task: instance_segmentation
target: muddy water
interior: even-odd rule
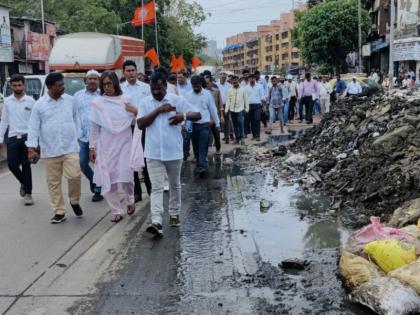
[[[347,302],[347,294],[337,276],[337,267],[340,246],[347,238],[351,231],[342,226],[337,219],[328,215],[328,201],[323,197],[302,192],[297,185],[291,185],[278,178],[269,170],[261,170],[257,172],[248,172],[247,168],[238,163],[227,172],[227,188],[226,192],[227,216],[231,230],[238,231],[228,245],[232,250],[233,264],[238,276],[233,280],[242,288],[246,288],[251,296],[258,297],[258,301],[253,308],[257,314],[371,314],[366,309]],[[279,263],[286,259],[298,259],[307,261],[308,265],[304,271],[279,269]],[[275,145],[280,141],[288,141],[291,137],[282,137],[270,142]],[[241,158],[242,152],[237,150],[232,158],[237,160]],[[261,203],[267,207],[261,209]]]
[[[202,179],[194,175],[194,164],[185,162],[182,173],[182,200],[181,225],[179,229],[170,228],[166,219],[164,223],[164,238],[156,239],[146,233],[138,235],[138,230],[132,232],[127,241],[130,250],[128,260],[111,282],[101,285],[99,293],[89,306],[94,314],[181,314],[213,315],[326,314],[371,314],[367,311],[346,301],[346,293],[336,275],[340,245],[350,233],[336,219],[326,214],[328,206],[324,198],[314,195],[308,195],[300,191],[298,186],[289,185],[269,170],[252,171],[246,167],[244,152],[238,150],[231,154],[220,158],[209,156],[209,174]],[[278,264],[289,258],[306,260],[308,264],[304,271],[284,270]],[[271,207],[261,209],[260,201]]]

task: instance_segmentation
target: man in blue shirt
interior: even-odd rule
[[[90,182],[90,189],[93,194],[92,201],[97,202],[103,200],[101,193],[101,188],[96,186],[93,182],[93,171],[89,164],[89,136],[90,124],[89,115],[91,106],[89,105],[95,98],[101,96],[98,88],[99,84],[99,73],[93,69],[87,72],[85,81],[86,85],[86,88],[77,92],[74,96],[75,104],[77,108],[81,123],[82,131],[82,135],[79,140],[80,148],[80,166],[82,172]]]
[[[187,94],[186,97],[187,101],[195,107],[201,113],[201,119],[193,123],[192,141],[193,145],[194,154],[197,161],[196,173],[202,174],[206,172],[207,168],[207,159],[210,130],[210,120],[211,118],[220,133],[220,122],[216,105],[212,94],[207,90],[203,89],[204,79],[200,76],[192,76],[191,81],[193,91]]]
[[[337,97],[342,96],[345,94],[347,87],[345,81],[341,80],[341,79],[340,75],[337,75],[336,85],[336,89],[335,91],[337,95]]]

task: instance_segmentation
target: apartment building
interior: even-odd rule
[[[259,25],[256,32],[250,32],[238,34],[230,37],[226,40],[227,45],[223,51],[223,66],[224,70],[240,73],[245,67],[252,71],[259,70],[264,73],[287,73],[298,74],[303,65],[298,49],[295,45],[295,41],[292,35],[292,30],[295,26],[294,17],[294,12],[281,13],[279,20],[273,20],[267,25]],[[297,10],[304,10],[306,6],[300,6]]]

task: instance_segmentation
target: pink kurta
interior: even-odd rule
[[[91,105],[92,107],[90,114],[91,125],[90,138],[90,145],[96,147],[96,161],[94,169],[94,183],[101,188],[102,195],[109,192],[112,184],[121,183],[133,183],[133,158],[143,161],[141,142],[139,147],[138,141],[141,141],[141,136],[136,135],[136,143],[133,143],[131,124],[134,118],[133,114],[126,111],[125,104],[130,101],[126,96],[113,97],[101,96],[92,101]],[[131,152],[134,147],[136,152]]]

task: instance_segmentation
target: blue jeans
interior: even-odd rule
[[[298,109],[299,117],[300,121],[303,121],[304,119],[304,115],[303,110],[304,106],[303,99],[302,97],[298,102]]]
[[[286,124],[288,120],[289,112],[289,99],[287,99],[284,101],[283,118],[284,124]]]
[[[313,104],[314,104],[314,110],[313,112],[314,114],[322,112],[321,111],[321,107],[320,100],[318,99],[316,100],[315,100]]]
[[[231,115],[234,128],[235,136],[235,137],[237,141],[241,140],[244,136],[244,120],[245,112],[243,111],[241,112],[231,112]]]
[[[89,144],[90,143],[86,142],[79,141],[80,147],[80,154],[79,152],[80,159],[80,167],[82,172],[90,182],[90,189],[92,193],[99,193],[101,192],[101,188],[96,186],[93,182],[93,177],[94,173],[89,164]]]
[[[197,168],[207,168],[207,161],[208,147],[210,131],[210,123],[205,123],[201,124],[193,123],[192,141],[193,147],[195,157],[197,161]]]

